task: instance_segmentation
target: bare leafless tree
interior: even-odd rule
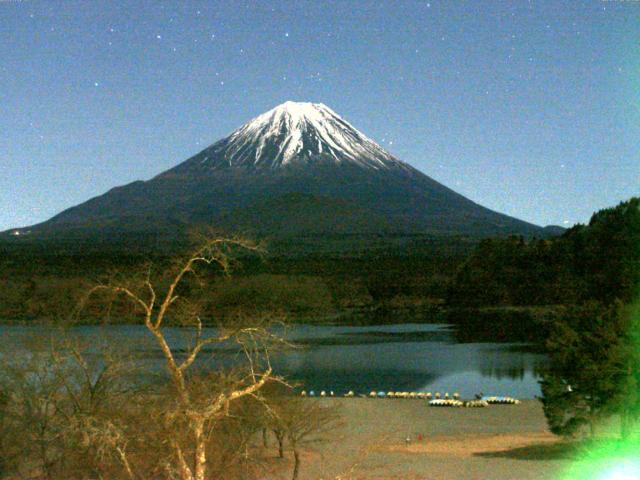
[[[68,336],[67,332],[57,330],[46,333],[30,332],[22,337],[16,344],[4,345],[1,352],[0,387],[6,400],[0,406],[0,418],[5,468],[24,478],[34,476],[38,478],[86,478],[95,473],[96,459],[94,453],[96,442],[92,442],[90,426],[111,416],[121,410],[120,406],[128,403],[133,387],[130,376],[135,372],[128,362],[108,348],[98,348],[95,341],[85,345],[79,339]],[[89,348],[95,351],[88,355]]]
[[[278,441],[280,457],[283,456],[284,441],[286,440],[293,455],[294,463],[292,474],[292,480],[297,480],[300,471],[301,461],[301,449],[306,445],[330,440],[330,433],[335,433],[340,424],[340,415],[336,406],[324,402],[318,399],[305,399],[289,395],[278,395],[270,398],[271,428]]]
[[[217,329],[204,328],[200,315],[198,302],[189,297],[189,289],[202,280],[199,274],[199,267],[216,266],[227,275],[232,264],[231,250],[236,248],[257,253],[261,248],[254,243],[240,238],[215,238],[207,240],[189,256],[179,263],[165,282],[153,282],[151,267],[145,276],[138,280],[114,281],[91,288],[83,305],[96,295],[105,292],[123,297],[132,303],[140,314],[142,323],[153,337],[162,354],[172,389],[175,394],[175,403],[163,420],[169,428],[182,433],[166,437],[173,457],[166,467],[182,480],[206,480],[209,461],[207,445],[212,432],[220,420],[227,416],[232,404],[242,398],[256,396],[260,389],[275,378],[269,360],[267,344],[276,337],[269,333],[269,322],[266,318],[256,323],[236,322],[232,325],[219,325]],[[246,361],[245,373],[241,375],[206,377],[194,373],[196,361],[206,351],[215,351],[215,347],[230,342],[238,346]],[[179,352],[170,344],[166,327],[177,324],[192,335],[185,352]],[[117,431],[107,429],[109,441],[124,463],[125,440]],[[133,471],[129,477],[135,478]]]

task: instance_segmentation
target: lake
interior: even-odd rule
[[[286,337],[299,347],[274,353],[271,361],[276,372],[303,384],[306,390],[333,391],[340,396],[350,389],[358,393],[367,393],[373,390],[460,393],[465,399],[481,392],[487,395],[508,395],[523,399],[532,398],[541,393],[535,372],[537,366],[544,362],[545,356],[526,352],[521,343],[460,343],[456,341],[451,326],[438,324],[397,324],[393,325],[364,326],[295,325],[287,329]],[[153,343],[141,340],[151,337],[142,326],[107,326],[108,335],[121,344],[132,341],[146,353],[147,361],[158,368],[162,366],[160,352]],[[32,334],[33,327],[0,326],[0,334],[3,342],[13,342],[12,337]],[[224,364],[231,364],[239,358],[235,349],[221,348],[216,355]],[[105,336],[105,327],[83,326],[75,329],[81,336]],[[167,329],[171,345],[178,348],[186,345],[180,329]]]
[[[290,334],[293,339],[304,346],[303,350],[283,353],[274,360],[274,366],[280,371],[304,382],[307,389],[343,391],[352,390],[363,394],[372,390],[459,393],[466,398],[480,392],[489,395],[511,395],[520,398],[533,398],[541,393],[534,370],[545,360],[542,355],[518,351],[522,344],[506,343],[456,343],[450,326],[429,324],[402,324],[395,325],[346,327],[342,326],[299,326]]]

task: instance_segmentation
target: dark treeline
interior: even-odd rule
[[[448,283],[477,242],[463,238],[417,238],[349,240],[349,245],[343,248],[335,241],[331,243],[335,248],[319,251],[309,239],[266,242],[265,253],[259,257],[239,258],[233,269],[233,279],[217,274],[203,279],[211,284],[204,311],[208,317],[218,317],[244,310],[270,312],[277,311],[308,319],[330,317],[339,312],[365,309],[379,320],[385,315],[375,314],[389,309],[441,305]],[[97,282],[108,282],[111,278],[141,271],[147,263],[159,269],[169,266],[171,262],[184,248],[174,244],[167,244],[160,249],[112,244],[99,248],[89,243],[41,242],[22,238],[20,242],[7,242],[0,244],[0,318],[6,321],[28,321],[55,318],[67,313],[89,287]],[[128,312],[116,308],[112,314],[126,316]]]
[[[407,308],[432,310],[446,305],[446,321],[470,323],[469,309],[486,311],[482,325],[496,324],[489,331],[504,336],[513,329],[500,319],[513,313],[495,314],[502,307],[540,307],[515,316],[531,318],[534,331],[541,317],[544,324],[549,318],[549,306],[581,304],[589,299],[609,303],[617,298],[627,303],[633,293],[633,283],[639,272],[640,226],[639,200],[634,198],[617,206],[595,213],[588,225],[579,225],[552,239],[497,238],[478,241],[466,238],[435,238],[429,237],[360,239],[348,238],[330,239],[320,247],[321,239],[303,239],[266,242],[266,253],[260,258],[240,258],[232,280],[221,276],[207,278],[212,283],[206,315],[218,317],[244,309],[282,312],[306,319],[332,317],[340,311],[365,311],[369,317],[384,320],[386,310]],[[140,271],[141,264],[150,263],[161,269],[183,248],[173,242],[156,249],[142,242],[130,244],[99,244],[57,241],[48,243],[22,239],[0,244],[0,319],[21,321],[57,317],[56,312],[67,312],[89,286],[117,275]],[[523,331],[517,337],[529,338],[529,332]],[[515,323],[521,326],[527,323],[526,319]]]
[[[614,207],[602,210],[593,215],[588,225],[577,225],[555,239],[526,241],[520,237],[483,240],[467,261],[461,266],[449,288],[446,297],[448,305],[471,307],[529,305],[577,305],[589,300],[610,304],[617,299],[628,303],[636,293],[636,283],[640,275],[640,198],[633,198]]]

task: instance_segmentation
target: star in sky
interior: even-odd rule
[[[42,127],[28,135],[40,153],[62,165],[95,150],[81,126],[70,121],[56,122],[56,115],[70,117],[62,99],[95,122],[97,130],[116,121],[105,108],[98,108],[95,97],[107,89],[115,101],[140,108],[140,125],[155,124],[159,112],[145,109],[152,99],[162,96],[171,115],[171,102],[178,101],[179,114],[197,117],[193,124],[207,127],[205,143],[214,141],[249,117],[292,97],[326,103],[386,145],[403,146],[398,156],[428,173],[433,167],[438,181],[453,185],[456,179],[448,162],[456,155],[465,157],[470,177],[481,170],[486,179],[492,170],[478,167],[502,161],[493,180],[500,181],[509,169],[510,179],[528,193],[531,163],[541,162],[539,184],[554,185],[553,172],[572,176],[572,184],[555,194],[550,186],[540,203],[506,200],[483,186],[491,183],[466,180],[463,193],[490,207],[537,223],[575,221],[638,190],[632,183],[633,154],[638,151],[638,126],[628,115],[628,104],[638,105],[629,54],[636,45],[640,26],[629,20],[638,10],[639,2],[569,3],[559,9],[544,3],[489,3],[471,11],[464,3],[432,1],[353,9],[338,2],[329,10],[318,1],[296,12],[276,3],[239,10],[236,5],[197,3],[193,8],[172,0],[159,4],[145,3],[137,14],[146,20],[134,26],[125,11],[105,9],[99,2],[80,10],[64,3],[52,10],[45,2],[25,2],[0,30],[0,59],[0,83],[10,107],[4,126],[38,111],[45,99],[51,125],[64,124],[71,134]],[[191,153],[194,126],[157,128],[155,147],[169,163]],[[124,165],[100,185],[125,183],[157,172],[157,164],[149,162],[133,172]],[[133,137],[116,137],[119,153],[113,157],[95,156],[93,162],[111,162],[137,154],[138,144]],[[54,194],[46,216],[84,199]],[[46,139],[78,136],[77,149],[51,142],[51,150],[42,151],[41,131]],[[0,175],[0,197],[25,178],[19,167],[14,176]],[[26,145],[10,138],[8,158],[19,159]],[[30,86],[40,78],[65,78],[66,82]],[[32,41],[19,44],[12,40],[23,33],[32,34]],[[31,177],[24,191],[37,188],[39,179]],[[590,189],[601,178],[611,189]],[[161,147],[168,135],[175,135],[176,142]],[[614,165],[605,170],[600,167],[609,158]],[[13,3],[0,1],[0,13]],[[607,136],[613,122],[617,137]],[[162,47],[149,52],[149,43]],[[543,152],[546,159],[529,158]],[[36,87],[43,96],[31,96]]]

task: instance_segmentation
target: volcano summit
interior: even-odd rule
[[[151,239],[178,238],[191,228],[206,224],[229,232],[242,231],[254,235],[281,238],[342,235],[460,235],[474,237],[513,234],[542,235],[542,228],[484,208],[432,179],[409,165],[399,160],[356,129],[324,104],[286,102],[250,121],[226,137],[175,167],[147,181],[138,181],[111,190],[82,204],[68,209],[41,224],[12,231],[38,237],[74,238],[99,235],[103,239],[123,239],[130,235]]]
[[[216,143],[204,151],[205,157],[200,161],[205,170],[229,167],[279,168],[293,165],[323,163],[345,164],[374,169],[389,168],[404,165],[340,117],[324,104],[298,103],[288,101],[248,122],[226,138]],[[183,172],[194,166],[193,158],[174,169]]]

